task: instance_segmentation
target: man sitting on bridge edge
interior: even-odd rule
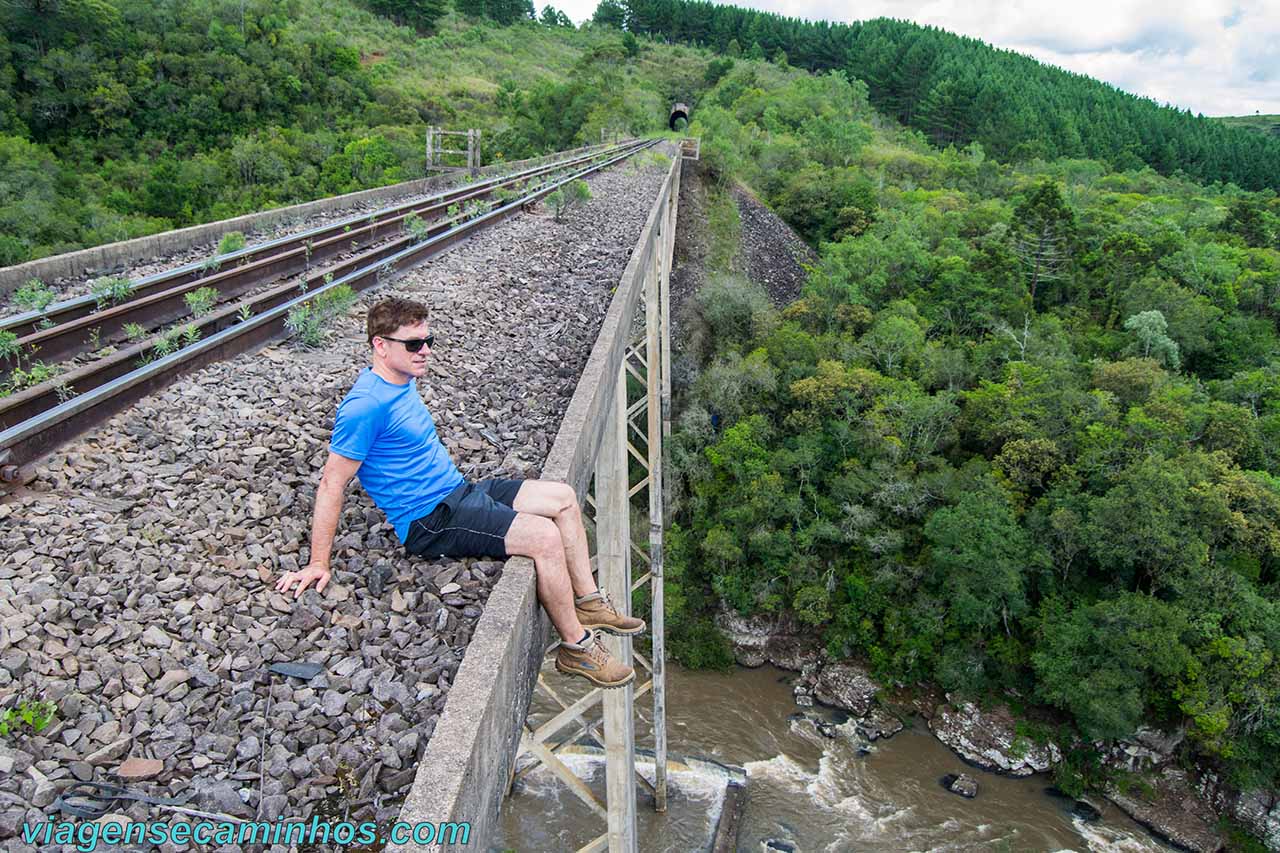
[[[391,523],[407,552],[422,557],[529,556],[535,563],[537,595],[561,638],[555,665],[560,672],[579,675],[602,687],[618,687],[633,681],[634,670],[611,657],[596,632],[631,635],[644,631],[644,621],[619,614],[596,584],[590,566],[587,540],[575,491],[566,484],[552,481],[496,479],[467,482],[439,440],[432,417],[417,390],[415,379],[424,375],[434,336],[429,333],[427,306],[395,296],[376,303],[367,314],[367,336],[372,349],[372,367],[365,367],[337,409],[328,457],[316,495],[309,564],[298,571],[286,572],[274,588],[285,593],[296,584],[295,599],[314,582],[321,592],[330,580],[330,555],[346,485],[354,474]]]

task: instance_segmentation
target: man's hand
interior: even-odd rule
[[[294,583],[299,583],[293,598],[298,598],[315,581],[317,592],[323,592],[331,577],[331,570],[326,566],[313,563],[300,570],[285,573],[275,586],[277,592],[287,593]]]

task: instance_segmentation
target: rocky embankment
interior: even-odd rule
[[[741,243],[747,274],[751,280],[762,284],[775,306],[782,307],[797,299],[807,275],[803,266],[817,264],[818,254],[788,225],[743,185],[737,183],[732,190],[741,221]]]
[[[731,193],[740,217],[739,247],[730,260],[731,272],[745,276],[764,287],[773,305],[782,308],[798,296],[807,274],[803,265],[817,263],[817,255],[790,226],[766,206],[745,186],[734,183]],[[698,161],[689,161],[684,164],[678,204],[678,227],[674,249],[675,257],[670,282],[672,313],[672,336],[678,351],[685,319],[679,309],[705,282],[707,259],[710,252],[709,203],[704,164]]]
[[[306,565],[313,500],[337,404],[368,360],[364,312],[377,299],[394,293],[428,302],[437,343],[421,391],[462,473],[470,478],[537,475],[667,166],[614,168],[589,179],[594,199],[559,223],[541,210],[507,220],[369,294],[331,326],[324,348],[308,352],[284,343],[190,374],[71,443],[40,465],[30,487],[0,502],[0,710],[23,697],[54,700],[59,710],[50,728],[0,741],[0,848],[9,853],[32,851],[16,837],[23,822],[40,823],[60,791],[79,778],[130,784],[158,797],[192,794],[191,807],[241,818],[298,818],[349,813],[352,820],[392,820],[431,734],[501,563],[408,558],[382,515],[358,486],[349,488],[333,549],[333,582],[294,601],[272,591],[279,573]],[[309,680],[268,673],[268,665],[279,661],[320,663],[322,671]],[[127,820],[188,819],[135,803],[121,809]],[[168,842],[165,853],[188,847]]]
[[[754,668],[765,663],[800,673],[793,688],[797,703],[805,708],[817,701],[852,714],[854,732],[868,741],[892,736],[903,729],[905,715],[920,714],[935,737],[968,763],[984,770],[1015,776],[1046,772],[1063,759],[1062,747],[1052,743],[1036,743],[1018,734],[1015,718],[1008,708],[1000,705],[984,709],[948,694],[940,700],[923,690],[899,706],[891,706],[882,689],[857,662],[828,660],[809,632],[787,617],[743,617],[723,611],[716,622],[732,643],[738,664]],[[1183,737],[1141,728],[1132,741],[1116,743],[1106,759],[1112,766],[1144,781],[1138,784],[1108,790],[1105,795],[1118,807],[1161,838],[1188,850],[1212,853],[1224,847],[1218,818],[1225,816],[1240,822],[1272,850],[1280,850],[1280,802],[1272,792],[1233,790],[1212,773],[1187,773],[1174,758]],[[977,785],[953,785],[967,776],[945,776],[948,788],[964,796],[976,795]],[[1097,808],[1083,800],[1077,804],[1077,813],[1097,817]]]
[[[1015,719],[1006,707],[998,706],[984,710],[971,703],[956,700],[948,693],[945,702],[937,706],[927,722],[936,738],[970,763],[983,769],[1017,777],[1050,770],[1062,757],[1059,748],[1053,743],[1038,744],[1018,735]]]

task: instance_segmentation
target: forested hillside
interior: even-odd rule
[[[53,4],[23,0],[0,5],[0,265],[291,203],[421,177],[426,125],[482,129],[485,162],[514,159],[599,139],[602,126],[638,133],[663,127],[664,105],[701,84],[705,62],[683,47],[650,48],[643,57],[629,55],[621,33],[610,28],[575,30],[554,13],[534,23],[529,3],[460,2],[467,15],[438,16],[445,4],[424,2],[284,0],[78,0]]]
[[[1065,729],[1027,729],[1062,741],[1125,738],[1143,724],[1188,728],[1193,753],[1224,767],[1240,785],[1276,785],[1280,760],[1280,393],[1280,259],[1276,198],[1161,176],[1150,168],[1115,173],[1095,160],[1064,159],[1012,167],[992,161],[978,144],[939,152],[911,131],[884,128],[863,84],[834,71],[817,77],[765,63],[736,63],[701,101],[691,125],[715,174],[741,176],[822,251],[801,299],[778,314],[757,287],[732,275],[716,276],[698,298],[699,332],[688,338],[674,454],[679,528],[672,533],[668,593],[679,656],[699,664],[725,658],[707,618],[723,603],[745,614],[792,611],[838,656],[861,656],[889,683],[929,681],[966,695],[1015,695],[1059,709]],[[1101,781],[1097,755],[1072,751],[1058,778],[1069,789]]]
[[[847,24],[803,21],[774,14],[692,0],[604,0],[596,17],[621,23],[633,32],[709,46],[725,55],[779,60],[811,71],[840,69],[868,84],[871,103],[941,146],[979,141],[992,157],[1022,161],[1034,158],[1089,157],[1121,170],[1145,164],[1166,175],[1184,173],[1203,182],[1224,181],[1249,189],[1280,188],[1280,140],[1260,136],[1131,95],[1093,79],[1042,64],[1031,58],[931,27],[885,19]]]

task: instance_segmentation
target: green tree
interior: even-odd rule
[[[1170,376],[1156,360],[1148,358],[1135,358],[1095,365],[1092,381],[1093,387],[1112,393],[1123,407],[1143,404],[1157,392],[1167,386]]]
[[[1123,301],[1120,314],[1126,317],[1152,310],[1158,311],[1166,320],[1168,327],[1168,336],[1177,343],[1180,360],[1189,370],[1198,370],[1213,357],[1215,331],[1220,329],[1224,311],[1214,306],[1207,297],[1197,295],[1157,274],[1153,273],[1144,277],[1130,288]]]
[[[1202,536],[1190,477],[1195,475],[1174,461],[1156,456],[1146,456],[1118,474],[1115,485],[1092,501],[1089,521],[1085,528],[1090,550],[1104,576],[1126,589],[1140,582],[1147,587],[1161,587],[1173,582],[1179,575],[1194,571],[1208,560],[1208,546]]]
[[[376,13],[389,18],[399,24],[409,26],[423,33],[430,33],[434,31],[436,22],[448,11],[448,0],[367,0],[371,9]]]
[[[1184,612],[1145,594],[1126,592],[1095,604],[1069,609],[1059,600],[1049,600],[1042,608],[1035,649],[1030,659],[1039,679],[1038,693],[1045,701],[1071,713],[1085,736],[1091,739],[1114,739],[1130,737],[1149,714],[1170,711],[1170,699],[1179,678],[1193,666],[1192,656],[1184,641],[1188,626]]]
[[[615,0],[601,0],[593,15],[592,21],[598,25],[614,27],[621,30],[624,26],[626,21],[626,12],[623,6]]]
[[[871,361],[886,375],[895,375],[915,365],[924,350],[925,334],[918,320],[909,315],[916,313],[910,303],[894,303],[905,305],[911,312],[891,312],[887,310],[881,313],[860,341],[861,347]]]
[[[848,167],[856,161],[861,151],[872,139],[871,128],[862,122],[848,120],[832,115],[819,115],[807,120],[801,129],[808,141],[812,155],[819,163],[828,166]],[[874,211],[876,204],[875,195],[865,195],[862,206],[865,210]]]
[[[998,489],[988,486],[962,496],[955,506],[936,510],[925,525],[924,534],[930,549],[931,581],[948,602],[948,620],[967,634],[979,634],[998,627],[1011,634],[1016,620],[1027,612],[1027,578],[1034,570],[1047,566],[1048,560],[1019,524],[1008,503]]]
[[[733,69],[734,63],[732,59],[726,57],[722,57],[709,61],[704,76],[704,82],[709,86],[713,86],[722,78]]]
[[[1177,343],[1167,336],[1168,324],[1162,313],[1156,310],[1150,310],[1129,317],[1124,324],[1125,329],[1134,333],[1137,340],[1138,354],[1143,358],[1152,358],[1161,362],[1171,370],[1177,371],[1180,363]]]
[[[486,15],[500,25],[506,26],[523,21],[533,20],[537,17],[531,0],[485,0],[485,9]]]
[[[1257,199],[1247,198],[1235,199],[1231,205],[1221,227],[1226,232],[1240,236],[1248,246],[1261,248],[1273,245],[1277,236],[1277,224],[1276,217],[1266,210]]]
[[[1072,260],[1073,245],[1075,233],[1075,214],[1067,205],[1055,183],[1045,180],[1015,208],[1011,233],[1014,249],[1023,264],[1030,300],[1038,306],[1044,299],[1043,289],[1045,285],[1060,284],[1067,277]]]
[[[1124,294],[1133,282],[1140,278],[1152,261],[1152,249],[1148,243],[1130,231],[1110,235],[1103,243],[1101,249],[1102,265],[1108,279],[1105,287],[1107,326],[1114,326],[1120,295]]]
[[[778,212],[810,242],[816,245],[826,241],[861,234],[874,222],[878,203],[870,183],[852,168],[834,171],[811,167],[793,176],[777,196],[774,205]]]

